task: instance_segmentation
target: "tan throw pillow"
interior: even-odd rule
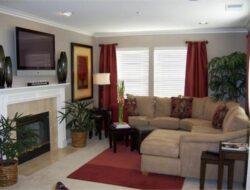
[[[170,116],[171,110],[171,98],[165,97],[163,98],[159,97],[155,97],[155,116],[158,117]]]
[[[199,98],[195,97],[193,98],[192,107],[192,118],[196,118],[203,119],[204,109],[206,101],[206,98],[202,97],[204,98]]]
[[[146,96],[133,96],[136,98],[137,104],[137,108],[139,115],[144,116],[150,117],[154,117],[154,101],[155,103],[154,97]]]
[[[137,109],[137,105],[136,98],[129,98],[125,100],[125,107],[127,111],[128,116],[135,116],[139,115]]]
[[[171,97],[171,117],[176,117],[181,119],[186,118],[190,118],[192,115],[192,104],[193,98],[185,98]]]
[[[130,98],[135,98],[136,100],[137,107],[136,109],[138,113],[138,115],[142,116],[153,117],[154,117],[154,110],[155,98],[152,96],[137,96],[129,94],[127,94],[127,98],[129,99]]]
[[[228,111],[229,110],[225,104],[222,104],[218,106],[213,116],[212,124],[214,128],[218,129],[222,129],[223,122],[226,115]]]

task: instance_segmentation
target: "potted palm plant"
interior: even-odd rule
[[[34,131],[28,128],[24,128],[18,127],[16,125],[16,121],[20,118],[22,114],[19,114],[17,112],[11,120],[9,117],[5,118],[5,117],[1,115],[0,120],[0,187],[9,186],[14,184],[17,183],[17,179],[18,169],[17,171],[18,156],[25,152],[26,152],[31,149],[33,145],[37,142],[37,136]],[[23,138],[21,138],[17,140],[15,133],[21,134],[19,135]]]
[[[60,115],[59,118],[61,123],[64,120],[66,120],[66,126],[71,132],[72,147],[82,147],[86,146],[86,139],[87,133],[88,131],[93,129],[94,125],[91,109],[89,109],[89,105],[93,102],[91,101],[82,101],[78,102],[65,102],[66,105],[63,109],[66,111],[64,112],[59,111]]]
[[[208,73],[209,77],[209,87],[212,93],[211,95],[216,99],[223,100],[233,100],[239,102],[240,99],[245,96],[246,80],[246,54],[244,53],[239,52],[235,52],[231,54],[226,56],[213,58],[209,63],[209,69]]]

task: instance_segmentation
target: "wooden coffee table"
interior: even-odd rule
[[[116,153],[117,151],[117,138],[121,136],[125,137],[126,141],[126,146],[130,145],[129,144],[129,136],[131,140],[131,148],[130,146],[131,152],[134,149],[135,145],[135,138],[136,132],[135,128],[132,127],[128,128],[124,128],[120,129],[115,127],[114,124],[113,124],[109,126],[109,144],[111,149],[113,146],[113,152]]]

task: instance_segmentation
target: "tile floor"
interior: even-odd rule
[[[0,188],[4,190],[52,190],[54,186],[57,181],[61,181],[71,190],[115,190],[113,189],[121,190],[132,189],[118,186],[104,184],[66,178],[66,176],[74,171],[104,150],[108,148],[108,139],[99,140],[96,138],[94,138],[90,140],[85,148],[77,149],[70,147],[70,146],[53,154],[47,153],[34,160],[25,163],[19,166],[19,174],[18,183],[12,186],[4,188]],[[199,180],[191,178],[186,178],[184,183],[183,190],[194,190],[199,189]],[[210,180],[205,183],[205,189],[216,189],[216,180]],[[238,183],[234,183],[234,189],[240,190],[242,189],[242,185]]]

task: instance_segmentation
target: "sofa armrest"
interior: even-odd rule
[[[216,134],[212,134],[196,133],[192,133],[181,136],[181,141],[179,142],[201,142],[214,143],[222,141],[232,141],[235,139],[240,139],[242,138],[246,140],[249,129],[244,129],[240,130],[231,132]]]

